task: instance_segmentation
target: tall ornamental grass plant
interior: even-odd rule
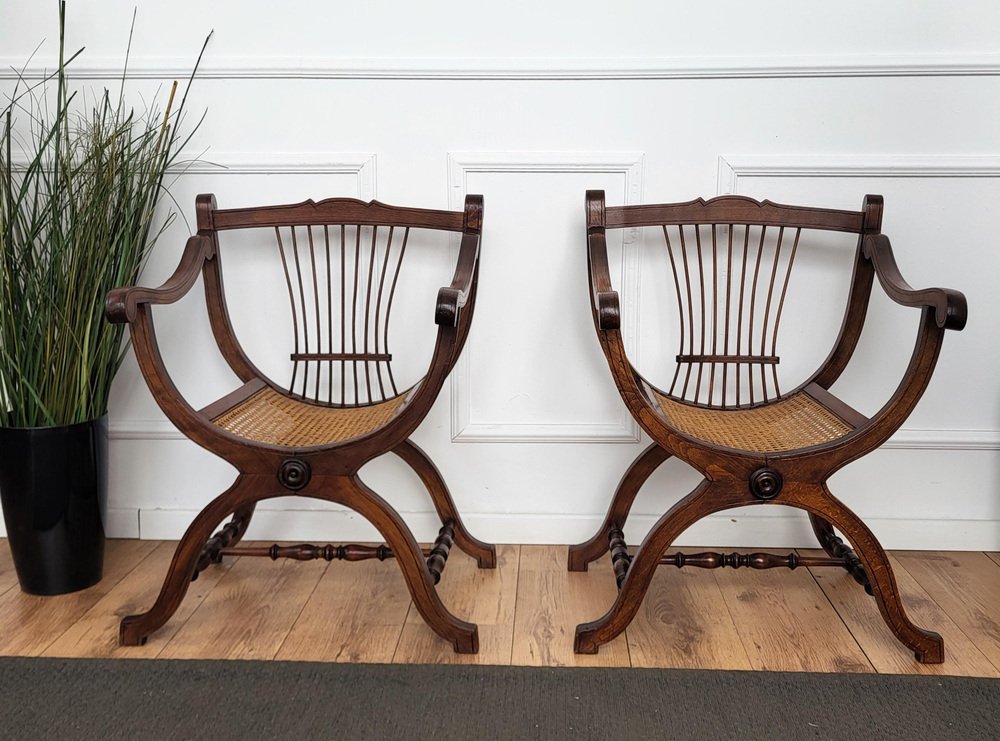
[[[65,58],[65,2],[59,2],[59,63],[55,72],[32,85],[21,72],[0,117],[0,427],[40,427],[70,425],[106,415],[112,380],[124,357],[123,325],[112,325],[103,320],[104,298],[112,287],[135,284],[149,252],[176,214],[170,209],[162,216],[157,209],[167,192],[164,181],[167,173],[182,165],[177,157],[198,126],[186,138],[177,134],[187,92],[176,106],[177,82],[173,83],[162,111],[155,101],[139,113],[125,102],[125,69],[117,97],[105,89],[86,105],[84,94],[68,89],[67,67],[83,50]],[[202,58],[199,53],[188,87]]]

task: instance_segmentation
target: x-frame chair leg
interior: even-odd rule
[[[875,536],[859,517],[832,494],[825,483],[812,487],[811,496],[803,495],[809,502],[800,504],[814,515],[837,527],[852,545],[867,572],[872,594],[888,627],[901,642],[913,651],[917,660],[923,663],[942,663],[944,659],[943,639],[938,633],[918,627],[910,621],[903,606],[888,557]]]
[[[589,654],[597,653],[599,646],[612,640],[623,632],[635,616],[647,591],[661,556],[680,534],[702,517],[715,511],[733,506],[729,497],[710,482],[706,480],[678,502],[659,519],[643,541],[632,561],[625,579],[620,588],[617,598],[607,613],[597,620],[578,625],[575,634],[574,649],[576,653]]]
[[[819,536],[827,526],[839,528],[856,551],[868,576],[873,596],[888,627],[901,642],[913,651],[917,660],[926,663],[941,663],[944,658],[943,640],[938,633],[915,626],[906,615],[888,558],[874,535],[857,515],[832,495],[825,484],[797,483],[788,487],[779,504],[798,507],[808,511]],[[596,653],[598,647],[621,634],[635,616],[662,555],[680,533],[708,514],[750,503],[739,489],[705,481],[660,518],[646,537],[632,561],[615,602],[607,613],[598,620],[576,626],[575,650],[579,653]]]
[[[646,448],[633,462],[622,477],[614,495],[603,523],[595,535],[586,542],[568,547],[568,570],[576,572],[586,571],[589,563],[601,557],[609,548],[608,535],[613,528],[623,528],[635,498],[642,486],[653,472],[665,461],[669,458],[670,454],[654,442]]]
[[[429,627],[452,644],[457,653],[472,653],[478,651],[477,625],[460,620],[450,613],[440,600],[423,554],[412,533],[394,509],[356,477],[337,477],[315,476],[308,489],[296,493],[341,504],[353,509],[372,523],[385,539],[399,564],[414,603]],[[179,543],[156,602],[147,612],[125,617],[120,624],[120,641],[122,645],[143,645],[148,636],[164,625],[180,605],[194,576],[202,550],[215,528],[230,513],[250,513],[256,501],[275,496],[275,484],[270,477],[258,475],[241,475],[230,488],[205,507],[190,525]]]
[[[160,592],[153,606],[144,613],[126,616],[120,623],[119,639],[121,644],[132,646],[145,644],[147,637],[165,624],[180,605],[194,576],[202,549],[214,530],[229,513],[246,513],[244,531],[256,502],[268,496],[275,486],[267,476],[241,474],[226,492],[221,494],[200,512],[188,528],[178,544]]]
[[[346,477],[332,477],[312,495],[346,505],[353,509],[374,525],[392,549],[401,569],[415,606],[430,628],[440,636],[451,642],[457,653],[476,653],[478,649],[478,629],[476,625],[461,620],[448,611],[439,598],[422,552],[410,530],[395,510],[356,476]]]
[[[453,500],[440,472],[424,451],[408,438],[394,448],[393,452],[412,468],[422,481],[430,496],[442,523],[452,522],[454,529],[454,540],[456,545],[467,554],[477,560],[479,568],[496,568],[496,549],[494,545],[485,543],[477,539],[470,534],[461,519]]]

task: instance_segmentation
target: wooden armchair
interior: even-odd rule
[[[593,317],[598,337],[624,403],[653,441],[624,474],[600,530],[590,540],[569,549],[569,570],[580,571],[610,549],[619,588],[617,600],[602,618],[576,627],[575,651],[590,654],[625,630],[635,615],[658,565],[717,567],[838,566],[847,570],[874,598],[887,625],[921,662],[940,663],[944,656],[941,636],[916,626],[906,617],[886,553],[861,519],[831,494],[825,482],[836,470],[882,445],[911,413],[931,377],[946,329],[963,329],[967,304],[962,293],[936,288],[915,291],[901,278],[887,237],[881,234],[882,197],[868,195],[860,212],[792,207],[732,195],[677,204],[606,207],[602,190],[586,194],[587,236]],[[662,237],[676,298],[680,341],[672,383],[664,391],[647,381],[630,362],[623,345],[619,299],[609,276],[606,230],[653,226]],[[787,392],[779,389],[777,338],[795,255],[809,253],[810,239],[831,231],[858,235],[853,270],[842,326],[830,353],[806,380]],[[875,277],[893,302],[921,310],[915,349],[895,394],[869,419],[828,391],[848,365],[864,324]],[[828,557],[709,553],[664,555],[674,540],[696,521],[711,513],[748,505],[786,505],[807,511],[817,539]],[[621,532],[638,490],[657,467],[673,455],[697,469],[705,479],[658,520],[632,557]],[[844,534],[854,550],[835,535],[834,526]]]
[[[239,474],[232,486],[205,506],[181,538],[156,602],[148,612],[121,620],[120,643],[139,646],[171,617],[199,572],[228,555],[357,560],[396,557],[415,605],[430,627],[462,653],[478,651],[477,626],[454,617],[442,604],[435,589],[453,544],[478,560],[480,568],[495,567],[495,547],[478,541],[466,530],[441,475],[425,454],[408,437],[427,414],[467,339],[475,303],[483,206],[481,196],[467,196],[464,213],[399,207],[347,199],[220,211],[212,194],[197,197],[198,234],[189,239],[176,272],[159,288],[119,288],[108,294],[106,314],[112,322],[128,322],[139,366],[160,408],[187,437],[237,467]],[[258,369],[238,341],[227,309],[219,244],[220,231],[262,229],[280,255],[291,310],[294,338],[290,381],[286,389]],[[411,230],[442,230],[462,235],[452,283],[438,290],[435,315],[437,337],[427,375],[407,389],[397,388],[389,345],[389,319]],[[218,348],[243,385],[198,411],[181,396],[165,369],[154,331],[152,306],[178,301],[202,276],[210,323]],[[388,545],[306,545],[252,549],[235,547],[244,534],[259,500],[292,495],[327,500],[353,509],[378,528]],[[423,551],[395,509],[360,480],[357,472],[367,461],[391,451],[409,464],[427,488],[443,526],[433,546]],[[232,519],[213,535],[213,530],[232,514]],[[423,313],[409,312],[416,322]]]

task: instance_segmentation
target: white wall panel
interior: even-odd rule
[[[486,326],[472,335],[461,360],[457,363],[451,381],[452,439],[457,442],[638,442],[639,428],[623,406],[605,393],[606,363],[596,344],[588,308],[586,266],[580,258],[580,194],[588,188],[602,188],[624,203],[638,203],[641,196],[641,155],[637,153],[575,153],[508,152],[449,154],[452,208],[458,208],[468,192],[490,193],[490,206],[500,217],[481,256],[481,277],[476,322]],[[609,248],[616,259],[619,284],[637,286],[638,264],[627,235]],[[635,322],[636,301],[625,302],[622,313]],[[635,350],[635,332],[625,338],[629,349]]]
[[[276,6],[265,0],[245,0],[237,4],[178,1],[142,4],[136,19],[136,69],[183,67],[211,28],[215,33],[207,68],[224,76],[279,74],[294,77],[322,74],[408,75],[458,77],[469,74],[588,75],[744,75],[847,74],[925,71],[991,73],[1000,67],[995,29],[1000,25],[1000,8],[987,0],[965,3],[958,12],[948,5],[889,0],[875,5],[858,0],[829,4],[782,2],[747,4],[725,0],[683,4],[634,1],[611,6],[591,0],[538,3],[521,0],[499,4],[470,4],[452,0],[416,4],[402,0],[346,5],[311,1]],[[86,46],[94,62],[83,61],[82,68],[116,64],[124,52],[134,1],[105,0],[69,5],[68,48]],[[15,21],[0,26],[0,47],[20,66],[19,49],[31,50],[39,37],[56,38],[54,3],[10,3],[2,10]],[[46,48],[38,61],[51,61],[55,55]]]
[[[387,202],[438,208],[457,207],[467,191],[485,195],[481,305],[460,368],[413,438],[438,462],[470,527],[484,540],[572,543],[597,527],[620,475],[643,446],[621,405],[591,328],[585,281],[583,190],[605,187],[609,204],[681,200],[731,191],[786,202],[857,209],[866,191],[886,196],[885,223],[904,275],[913,285],[943,285],[967,292],[970,322],[963,333],[949,333],[932,385],[903,430],[881,450],[838,472],[830,484],[891,547],[1000,548],[1000,388],[994,379],[1000,306],[993,283],[1000,270],[992,229],[1000,191],[1000,4],[984,0],[953,6],[904,2],[815,4],[669,3],[422,4],[230,3],[179,1],[139,7],[130,71],[135,101],[188,70],[207,31],[216,29],[188,100],[190,121],[207,114],[189,149],[204,159],[172,187],[184,218],[194,221],[193,195],[215,191],[222,207],[339,196],[375,197]],[[111,533],[172,538],[235,474],[228,465],[179,437],[160,414],[130,359],[116,382],[112,404]],[[199,286],[184,301],[157,314],[161,345],[171,370],[195,405],[206,403],[236,383],[213,346]],[[653,374],[661,373],[674,348],[662,318],[664,264],[651,246],[630,238],[615,258],[636,360]],[[878,405],[898,377],[915,325],[910,314],[879,298],[853,368],[837,387],[864,409]],[[88,47],[74,66],[86,86],[118,78],[134,1],[70,3],[68,47]],[[811,545],[804,517],[774,507],[708,517],[682,537],[688,545]],[[55,58],[56,23],[52,4],[0,4],[0,95],[13,89],[14,72],[47,37],[27,71],[34,77]],[[289,507],[265,502],[249,537],[329,539],[374,538],[373,530],[351,513],[296,498]],[[361,472],[428,540],[435,531],[430,505],[416,478],[396,460],[377,460]],[[672,461],[657,472],[637,500],[628,536],[637,541],[663,508],[696,484],[696,475]],[[179,218],[157,247],[143,280],[157,284],[173,270],[189,229]],[[281,329],[277,315],[254,328],[252,291],[233,298],[252,344]],[[802,291],[833,297],[832,262],[805,276]],[[449,245],[427,250],[425,276],[446,272]],[[431,298],[417,327],[433,332]]]

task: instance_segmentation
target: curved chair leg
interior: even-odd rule
[[[900,641],[914,652],[916,659],[922,663],[942,663],[944,659],[943,639],[938,633],[920,628],[911,622],[905,613],[891,567],[885,552],[874,535],[860,518],[834,496],[825,484],[818,488],[819,494],[810,504],[819,505],[813,512],[841,530],[856,551],[868,575],[874,597],[885,622]]]
[[[608,538],[611,528],[623,528],[635,498],[641,487],[658,466],[670,457],[670,454],[654,443],[649,446],[634,460],[621,479],[614,495],[603,523],[595,535],[586,542],[569,547],[568,560],[568,570],[576,572],[586,571],[589,563],[601,557],[609,548]]]
[[[352,508],[374,525],[380,532],[393,551],[415,605],[429,627],[442,637],[451,642],[457,653],[476,653],[479,647],[477,626],[459,619],[449,612],[439,598],[422,552],[408,527],[394,509],[383,499],[363,483],[357,476],[335,478],[332,490],[317,491],[307,495],[329,499]]]
[[[438,469],[425,453],[414,443],[407,438],[392,451],[411,467],[421,480],[429,493],[442,524],[451,521],[454,528],[454,542],[463,551],[477,560],[479,568],[496,568],[496,546],[478,540],[469,533],[460,517],[447,487]]]
[[[178,544],[160,592],[153,606],[144,613],[126,616],[120,623],[119,641],[121,645],[132,646],[145,644],[147,637],[165,624],[180,605],[192,580],[203,547],[212,534],[213,529],[230,513],[252,511],[254,503],[267,495],[269,482],[262,481],[260,476],[250,476],[240,475],[229,489],[206,506],[193,521]]]
[[[616,600],[608,612],[597,620],[576,626],[574,649],[576,653],[595,654],[600,646],[621,634],[634,618],[644,597],[661,557],[677,536],[701,518],[715,511],[731,507],[738,502],[738,495],[731,494],[707,481],[703,481],[698,487],[678,502],[660,518],[646,537],[632,561]]]

